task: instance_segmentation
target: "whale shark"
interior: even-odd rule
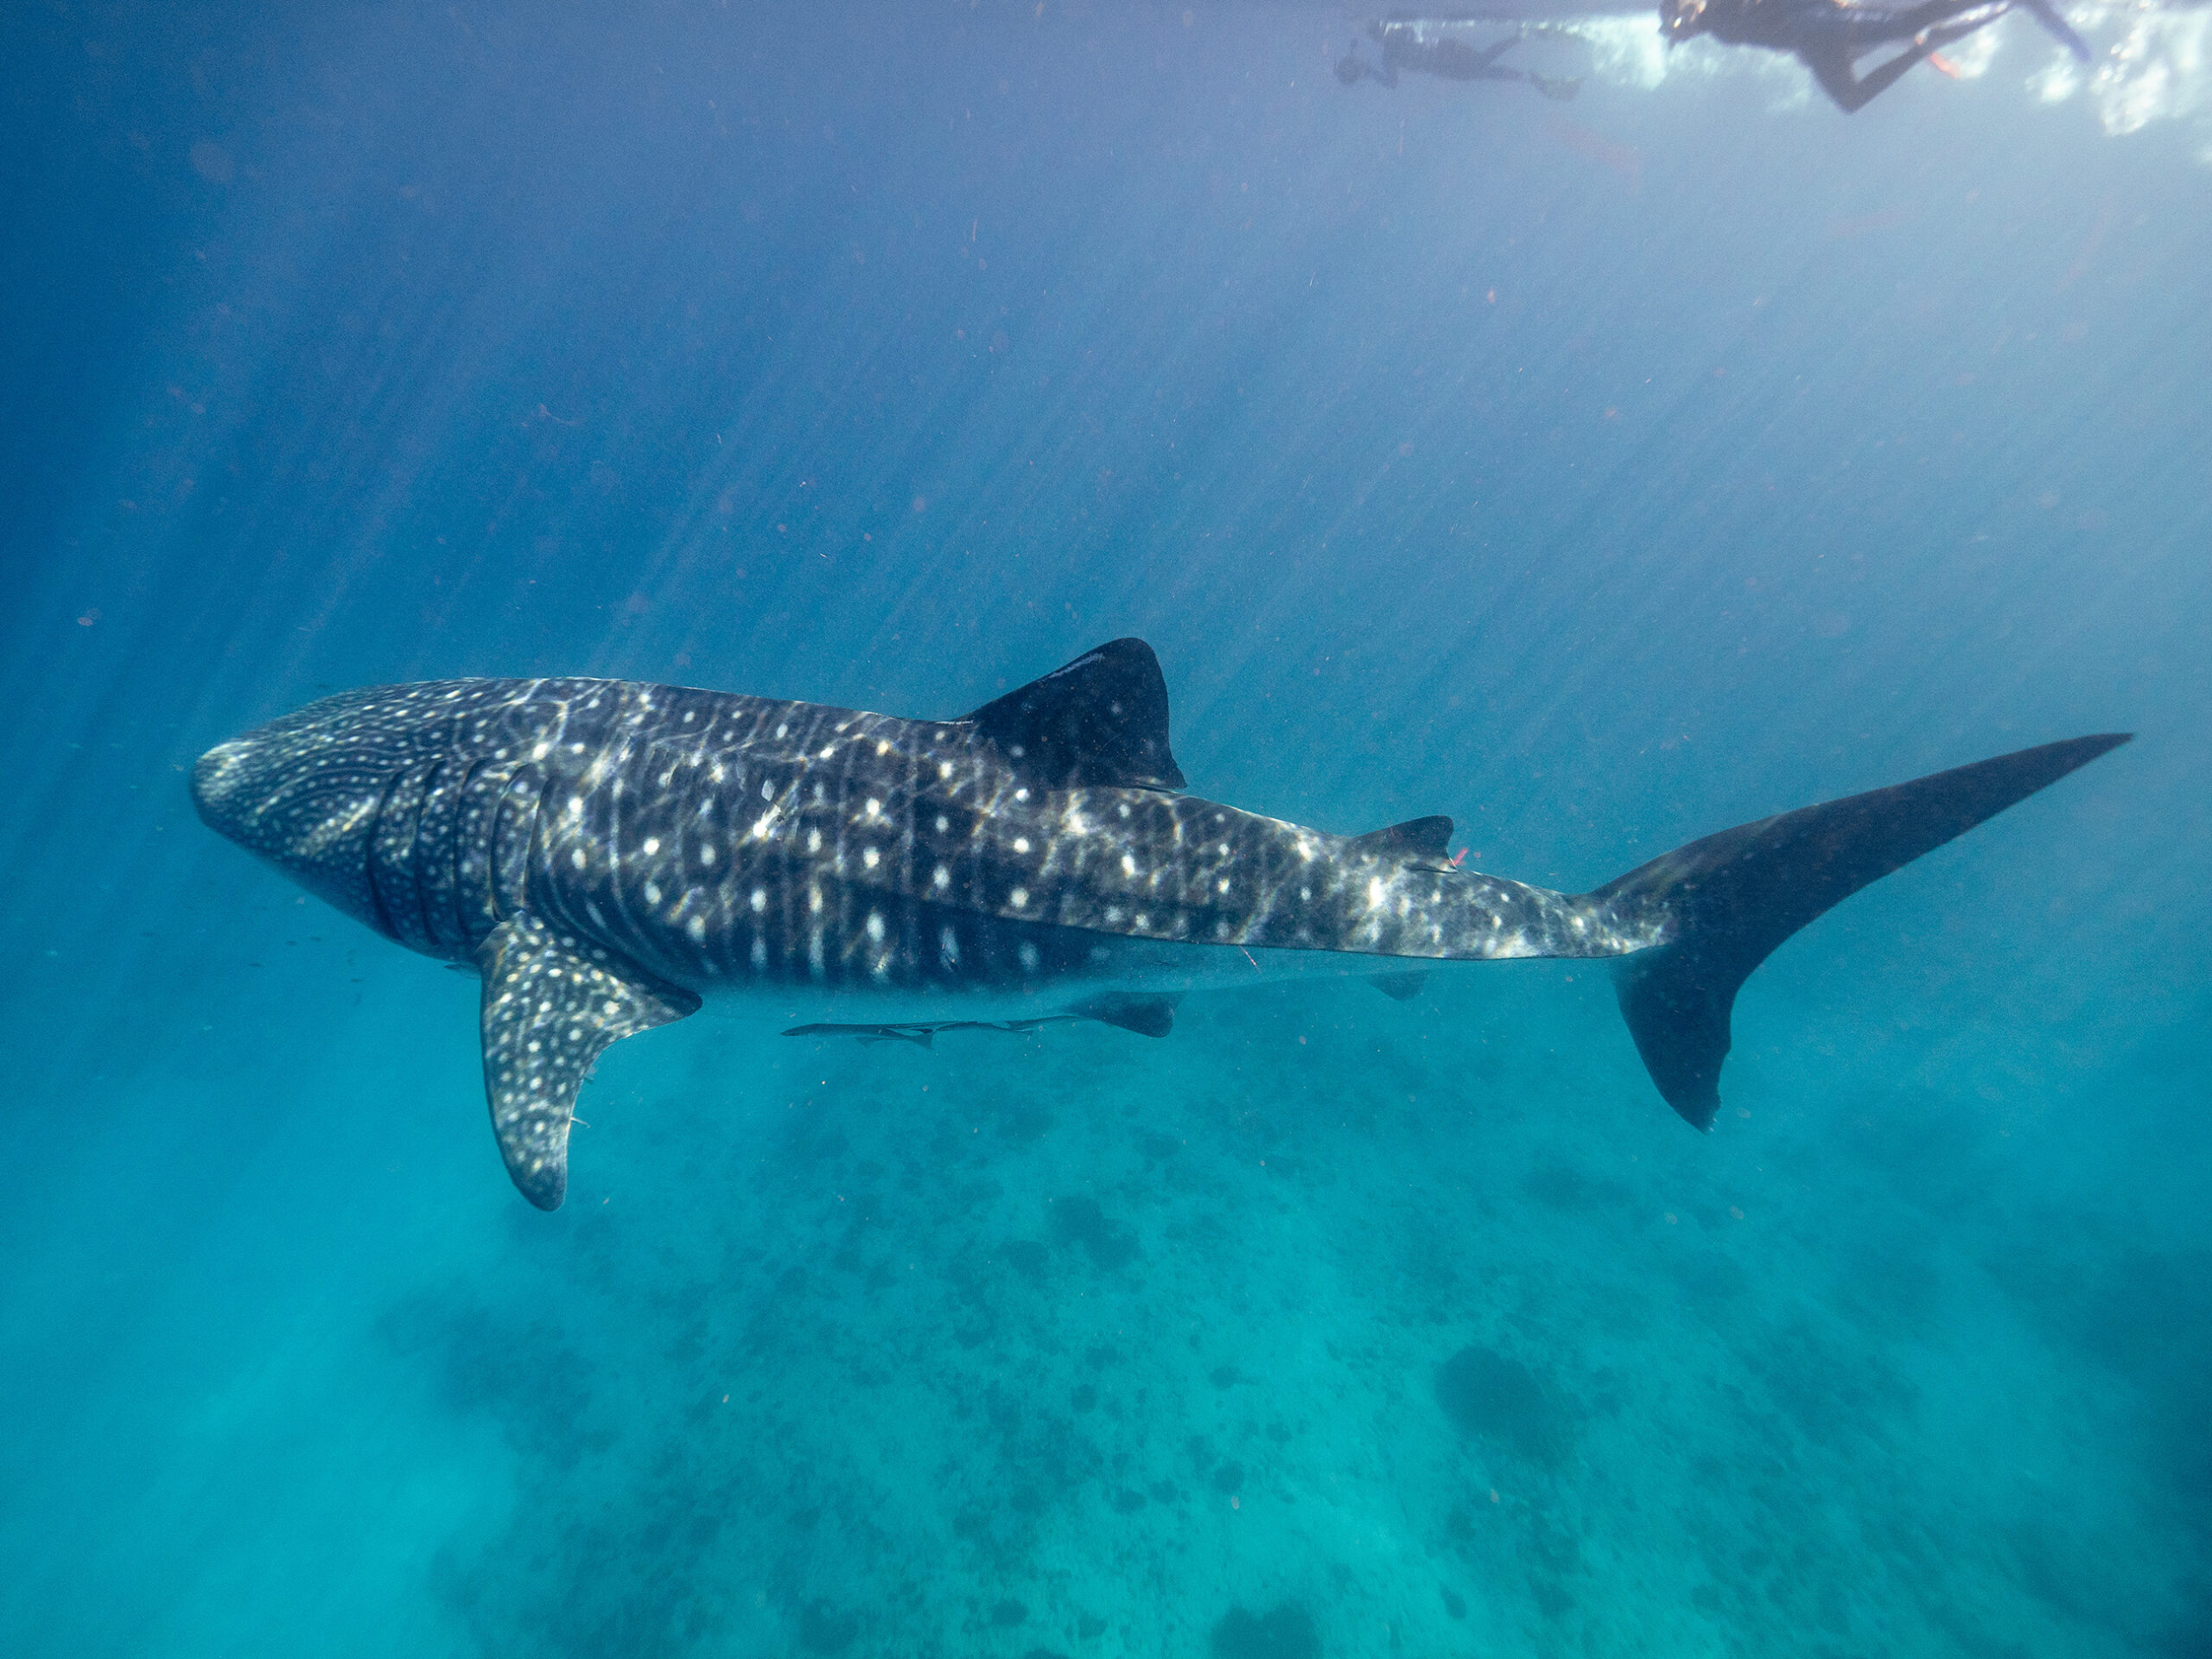
[[[1149,645],[1122,638],[957,718],[918,719],[711,690],[594,678],[467,679],[375,687],[330,696],[207,751],[189,780],[203,822],[385,938],[480,976],[484,1085],[499,1148],[517,1189],[543,1210],[563,1203],[578,1088],[610,1044],[721,1001],[784,1014],[791,1035],[929,1044],[941,1033],[1089,1020],[1163,1038],[1185,992],[1313,974],[1368,979],[1402,999],[1438,964],[1541,957],[1610,959],[1627,1028],[1659,1094],[1693,1127],[1712,1128],[1737,988],[1775,947],[1835,904],[2128,740],[2115,733],[2055,741],[1718,832],[1662,855],[1586,893],[1561,893],[1458,866],[1443,816],[1342,836],[1196,797],[1171,753],[1166,681]]]

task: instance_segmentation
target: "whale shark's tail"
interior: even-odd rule
[[[1662,1097],[1693,1127],[1709,1129],[1719,1108],[1718,1077],[1731,1044],[1730,1013],[1736,993],[1753,969],[1784,940],[1845,898],[1975,826],[2130,739],[2109,733],[2051,743],[1731,829],[1677,848],[1586,896],[1619,918],[1659,920],[1669,936],[1666,944],[1623,958],[1616,978],[1618,1001],[1637,1048]]]

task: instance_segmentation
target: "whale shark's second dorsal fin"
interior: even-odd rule
[[[516,1186],[533,1205],[548,1211],[559,1207],[565,1195],[567,1148],[577,1091],[600,1053],[622,1037],[683,1018],[700,1007],[697,995],[586,953],[533,915],[521,914],[502,922],[478,947],[475,962],[483,976],[481,1020],[486,1090],[503,1157]]]
[[[1349,849],[1355,854],[1430,858],[1447,861],[1448,844],[1454,826],[1452,818],[1442,816],[1429,816],[1382,828],[1349,839]]]
[[[1164,677],[1152,648],[1140,639],[1124,637],[1098,647],[1058,669],[976,709],[964,719],[991,740],[1020,776],[1033,786],[1052,791],[1089,786],[1181,789],[1185,781],[1170,751],[1168,701]]]

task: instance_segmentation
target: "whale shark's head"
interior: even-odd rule
[[[268,861],[310,893],[382,932],[391,931],[379,913],[369,863],[379,809],[394,779],[421,750],[421,721],[393,708],[394,690],[380,689],[329,697],[212,748],[200,757],[192,772],[191,791],[200,816],[210,828]]]

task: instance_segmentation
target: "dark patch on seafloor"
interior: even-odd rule
[[[855,1615],[830,1607],[819,1602],[810,1601],[801,1608],[798,1620],[798,1637],[799,1649],[807,1653],[830,1655],[842,1652],[851,1645],[859,1634],[859,1620]]]
[[[591,1401],[591,1363],[550,1321],[505,1319],[466,1294],[448,1297],[422,1294],[389,1307],[377,1320],[377,1333],[394,1356],[425,1363],[444,1406],[457,1416],[490,1418],[518,1451],[534,1456],[563,1456],[605,1446],[606,1437],[588,1432],[582,1424]]]
[[[1563,1212],[1624,1211],[1635,1203],[1635,1193],[1628,1187],[1615,1181],[1591,1177],[1586,1173],[1565,1165],[1547,1165],[1532,1171],[1522,1182],[1523,1189],[1530,1197],[1551,1209]]]
[[[1311,1617],[1295,1603],[1283,1603],[1263,1615],[1255,1615],[1240,1606],[1234,1607],[1216,1624],[1210,1638],[1209,1649],[1214,1659],[1318,1659],[1322,1649]]]
[[[1069,1196],[1052,1200],[1052,1223],[1053,1236],[1059,1243],[1081,1244],[1099,1269],[1112,1272],[1128,1264],[1137,1254],[1136,1241],[1128,1230],[1107,1218],[1096,1201],[1086,1197]]]
[[[2047,1336],[2126,1381],[2142,1402],[2141,1420],[2155,1490],[2175,1523],[2212,1539],[2212,1436],[2204,1427],[2212,1418],[2212,1307],[2202,1293],[2212,1273],[2212,1250],[2186,1249],[2153,1249],[2119,1238],[2099,1241],[2101,1249],[2082,1249],[2079,1237],[2053,1223],[2037,1236],[2068,1241],[1992,1251],[1987,1264],[1993,1277]]]
[[[1435,1397],[1446,1415],[1462,1433],[1548,1471],[1559,1467],[1573,1441],[1573,1420],[1568,1407],[1527,1367],[1516,1360],[1478,1345],[1470,1345],[1456,1352],[1440,1367],[1435,1381]]]

